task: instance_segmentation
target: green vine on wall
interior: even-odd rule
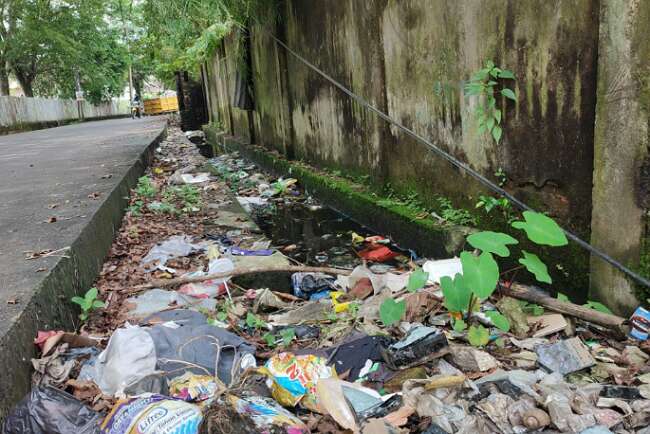
[[[504,86],[502,80],[515,80],[515,76],[511,71],[497,67],[492,60],[487,60],[485,67],[474,73],[466,84],[464,90],[466,96],[475,96],[479,98],[479,104],[475,111],[478,120],[479,128],[479,133],[489,132],[498,145],[500,141],[503,133],[502,125],[503,115],[502,109],[497,107],[496,100],[496,96],[499,94],[506,98],[516,101],[516,96],[513,90]]]

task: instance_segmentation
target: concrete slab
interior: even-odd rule
[[[0,367],[0,419],[30,388],[30,359],[33,355],[33,339],[38,329],[71,329],[75,316],[75,311],[69,301],[72,296],[88,289],[98,273],[122,217],[129,189],[134,185],[149,160],[154,144],[164,136],[166,123],[164,118],[148,118],[140,120],[121,119],[92,122],[0,137]],[[29,252],[64,249],[56,255],[27,260]]]

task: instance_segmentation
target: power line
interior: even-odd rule
[[[414,131],[403,125],[356,94],[306,59],[292,49],[274,35],[267,32],[272,39],[292,55],[328,81],[344,93],[375,114],[425,145],[438,155],[456,167],[469,174],[486,187],[517,205],[520,209],[535,212],[535,210],[506,191],[469,166],[435,145],[427,139]],[[650,287],[650,281],[627,267],[604,252],[594,247],[569,230],[562,228],[567,238],[573,241],[594,255],[627,275],[639,284]]]

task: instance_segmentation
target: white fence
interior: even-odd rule
[[[73,100],[0,96],[0,126],[5,128],[27,124],[75,120],[79,118],[77,102]],[[129,114],[129,102],[125,100],[114,100],[97,105],[93,105],[87,101],[83,101],[83,114],[86,119],[124,115]]]

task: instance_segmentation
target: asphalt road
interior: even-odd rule
[[[159,117],[134,120],[128,118],[83,123],[0,137],[0,337],[4,335],[31,301],[31,297],[38,285],[59,258],[55,256],[30,260],[25,259],[32,252],[61,249],[71,245],[88,223],[106,195],[112,191],[143,151],[161,131],[166,119]]]

